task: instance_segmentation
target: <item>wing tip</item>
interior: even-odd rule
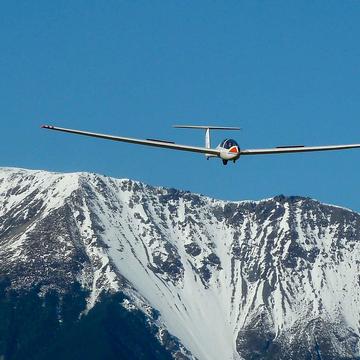
[[[39,127],[41,128],[48,129],[52,129],[55,127],[50,125],[44,125],[44,124]]]

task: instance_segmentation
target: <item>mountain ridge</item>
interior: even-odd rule
[[[259,201],[228,202],[184,191],[151,186],[127,179],[120,180],[89,173],[64,174],[6,168],[0,170],[0,273],[10,277],[14,288],[29,288],[40,284],[45,294],[50,288],[64,294],[75,281],[90,292],[87,302],[87,311],[94,307],[102,292],[123,293],[128,297],[123,305],[129,309],[141,309],[158,329],[158,339],[165,330],[178,339],[177,356],[202,359],[275,359],[287,354],[287,359],[317,358],[321,352],[321,359],[334,358],[350,359],[359,357],[360,292],[359,281],[359,248],[360,215],[347,209],[324,204],[308,198],[279,196]]]

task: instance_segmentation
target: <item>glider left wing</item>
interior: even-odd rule
[[[348,144],[346,145],[338,145],[316,146],[283,146],[274,148],[260,149],[245,149],[240,151],[240,156],[247,155],[255,155],[278,154],[287,153],[310,152],[319,151],[340,150],[358,148],[360,148],[360,144]]]

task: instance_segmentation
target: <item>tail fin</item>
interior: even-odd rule
[[[208,126],[204,125],[200,126],[194,125],[173,125],[174,128],[178,128],[197,129],[201,129],[205,130],[205,147],[210,149],[211,147],[210,130],[239,130],[242,128],[236,127],[230,127],[212,126]],[[214,155],[210,154],[205,154],[208,160],[210,157],[214,157]]]

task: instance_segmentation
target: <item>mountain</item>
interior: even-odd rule
[[[213,360],[268,359],[360,359],[360,236],[360,215],[347,209],[324,204],[308,198],[279,196],[261,201],[226,202],[183,191],[152,187],[133,180],[121,180],[88,173],[61,174],[18,169],[2,168],[0,172],[0,317],[7,320],[0,325],[0,359],[32,358],[57,358],[184,359]],[[38,327],[38,332],[31,332],[34,322]],[[33,353],[40,340],[45,342]],[[42,329],[47,329],[46,336],[40,336]]]

